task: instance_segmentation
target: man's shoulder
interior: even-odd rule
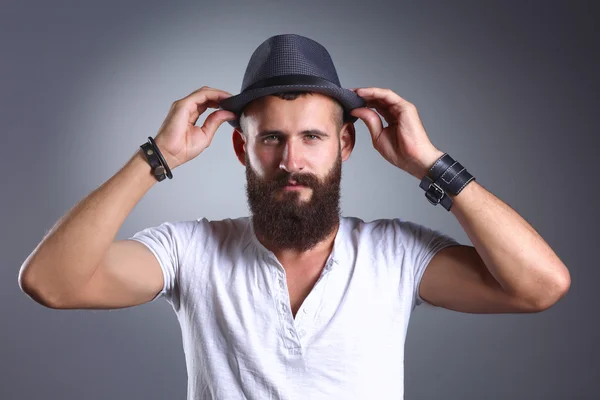
[[[184,219],[165,221],[157,225],[145,229],[144,232],[153,233],[163,233],[167,235],[175,236],[190,237],[198,234],[206,236],[229,236],[239,234],[243,234],[249,226],[250,218],[246,217],[212,219],[205,217],[199,217],[195,219]]]
[[[244,226],[248,224],[250,220],[250,216],[233,217],[229,217],[218,219],[213,219],[203,216],[193,219],[184,219],[171,221],[167,221],[167,223],[176,224],[202,224],[212,226]]]
[[[378,231],[402,228],[415,224],[416,223],[399,217],[391,218],[382,218],[370,220],[365,220],[361,218],[353,216],[343,216],[342,219],[343,226],[347,229],[351,230],[368,231]]]
[[[437,232],[432,229],[427,227],[412,220],[400,217],[388,218],[382,218],[370,220],[366,220],[357,217],[349,216],[342,218],[342,222],[344,241],[349,241],[358,245],[358,243],[372,243],[373,246],[379,247],[388,245],[395,246],[412,242],[416,239],[423,238],[430,232]]]
[[[196,230],[203,231],[207,233],[218,234],[218,233],[229,234],[242,233],[246,231],[250,223],[250,216],[243,216],[239,217],[229,217],[218,219],[213,219],[206,217],[200,217],[194,220],[181,221],[186,224],[196,225]]]

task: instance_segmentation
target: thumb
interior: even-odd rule
[[[380,116],[374,111],[366,107],[361,107],[363,108],[358,108],[351,111],[351,115],[356,117],[362,120],[368,128],[374,142],[383,129],[383,124]]]
[[[217,110],[209,115],[205,120],[201,128],[200,128],[205,134],[209,142],[213,137],[216,131],[223,122],[230,120],[234,120],[237,116],[232,112],[224,110]]]

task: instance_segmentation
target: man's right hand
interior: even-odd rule
[[[230,111],[218,110],[210,113],[201,127],[195,126],[199,116],[209,108],[218,108],[221,101],[231,96],[228,92],[204,86],[185,97],[174,102],[158,133],[155,138],[155,142],[168,165],[171,170],[182,164],[193,159],[209,146],[216,131],[223,122],[235,119],[236,115]]]

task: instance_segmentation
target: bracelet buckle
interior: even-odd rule
[[[425,196],[431,204],[435,205],[439,204],[446,194],[442,187],[435,182],[428,176],[424,176],[421,182],[420,187],[425,190]]]
[[[440,203],[442,199],[445,195],[445,193],[441,187],[434,182],[432,182],[429,187],[429,188],[425,193],[426,198],[428,199],[431,204],[436,205]],[[434,189],[433,191],[430,189]]]

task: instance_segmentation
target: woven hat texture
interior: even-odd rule
[[[220,108],[235,113],[238,118],[227,122],[234,127],[239,128],[239,117],[244,107],[255,99],[278,92],[307,91],[317,92],[334,98],[339,101],[344,109],[344,121],[356,122],[357,118],[348,114],[352,109],[365,106],[364,100],[354,92],[341,86],[335,66],[329,53],[321,44],[309,38],[295,34],[283,34],[270,37],[266,40],[255,50],[251,56],[243,78],[240,94],[228,98],[220,102]]]

